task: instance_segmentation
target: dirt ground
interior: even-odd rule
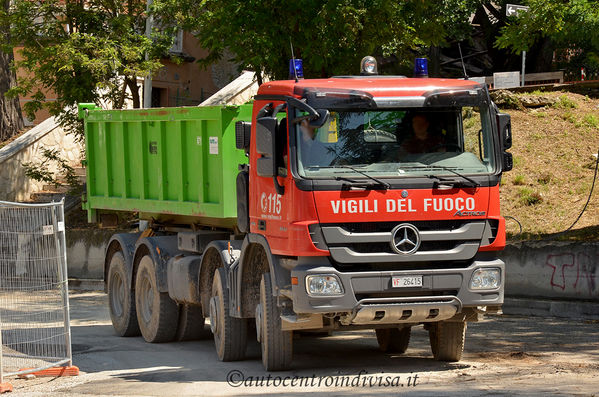
[[[574,222],[587,200],[593,179],[596,161],[594,156],[599,150],[599,99],[596,93],[585,95],[564,91],[557,92],[535,92],[528,94],[519,94],[520,97],[546,97],[555,103],[543,107],[518,110],[504,109],[512,117],[513,146],[509,151],[514,155],[514,169],[504,175],[500,189],[501,197],[502,215],[514,216],[522,224],[525,238],[535,238],[541,234],[550,234],[564,230]],[[579,231],[573,235],[578,239],[599,239],[599,186],[596,186],[587,210],[575,227]],[[517,224],[511,220],[507,220],[508,231],[514,234],[518,232]]]
[[[461,362],[452,364],[436,362],[432,358],[426,333],[420,326],[414,329],[408,351],[402,356],[379,353],[373,331],[345,332],[326,337],[299,337],[294,342],[295,352],[293,370],[268,374],[261,368],[259,344],[250,341],[247,360],[225,363],[217,360],[212,340],[162,344],[146,344],[141,337],[121,338],[114,335],[107,311],[106,296],[101,293],[72,293],[71,308],[74,362],[82,371],[80,376],[71,378],[40,378],[29,380],[11,380],[15,389],[11,396],[188,396],[260,394],[265,396],[282,394],[296,396],[314,393],[325,396],[409,394],[477,396],[482,395],[599,395],[599,329],[597,321],[590,321],[512,316],[497,316],[469,326],[464,357]]]

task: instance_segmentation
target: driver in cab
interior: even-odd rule
[[[412,118],[412,125],[413,135],[402,143],[400,147],[400,152],[412,154],[436,152],[440,152],[445,151],[443,135],[434,134],[429,131],[430,123],[425,114],[417,113]]]
[[[318,128],[309,124],[309,119],[305,119],[300,122],[301,140],[300,144],[301,146],[301,159],[304,167],[330,165],[326,160],[329,156],[328,151],[325,145],[318,137]]]

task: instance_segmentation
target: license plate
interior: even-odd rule
[[[422,276],[396,276],[392,278],[392,288],[418,287],[422,287],[423,283],[422,282]]]

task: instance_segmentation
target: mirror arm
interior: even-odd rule
[[[279,184],[277,175],[276,174],[273,178],[274,186],[277,194],[282,195],[284,195],[285,189],[285,187],[284,186]]]
[[[267,116],[271,114],[273,109],[272,108],[273,103],[271,102],[263,106],[259,111],[256,117],[257,119],[260,118]]]
[[[293,97],[288,97],[287,102],[292,106],[305,111],[309,113],[310,118],[319,118],[320,114],[313,108],[306,103],[305,102]],[[291,121],[294,123],[298,122],[297,120],[301,121],[302,120],[298,118]]]

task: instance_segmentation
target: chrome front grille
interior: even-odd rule
[[[321,225],[322,235],[331,253],[332,259],[339,263],[376,263],[435,261],[457,261],[471,259],[477,252],[486,228],[490,228],[486,220],[476,220],[468,222],[444,221],[430,222],[408,222],[419,229],[421,245],[414,254],[401,254],[396,252],[391,248],[392,230],[398,223],[387,222],[377,223],[359,223],[331,225]]]

